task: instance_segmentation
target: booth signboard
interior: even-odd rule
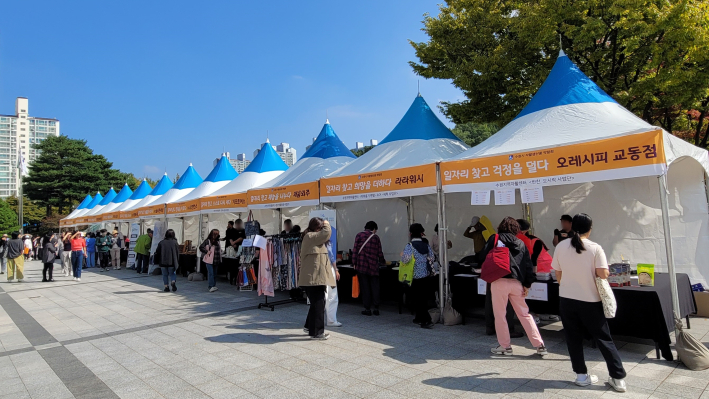
[[[144,218],[148,219],[153,218],[161,218],[165,216],[165,205],[163,204],[157,205],[149,206],[137,209],[138,218]]]
[[[102,215],[102,221],[110,221],[119,220],[120,218],[120,212],[111,212]]]
[[[247,192],[239,193],[216,196],[202,198],[200,206],[202,213],[215,213],[238,212],[245,212],[247,209]]]
[[[658,130],[647,132],[587,142],[495,156],[440,162],[440,169],[443,188],[445,192],[470,192],[471,190],[517,188],[532,186],[548,186],[648,176],[662,175],[666,169],[666,165],[663,142],[663,132]]]
[[[429,164],[420,166],[376,172],[372,172],[354,175],[321,179],[321,202],[340,202],[403,197],[431,194],[436,194],[436,164]]]
[[[169,217],[180,217],[192,215],[199,214],[200,210],[200,199],[190,200],[191,201],[173,203],[167,204],[166,208],[166,212]]]
[[[59,222],[60,227],[65,227],[69,225],[71,220],[67,219],[61,219]]]
[[[131,223],[130,227],[129,240],[129,250],[127,262],[127,267],[135,267],[136,255],[134,249],[138,238],[140,234],[140,223]]]
[[[284,208],[302,206],[310,206],[319,204],[319,186],[318,181],[312,182],[285,186],[260,189],[255,189],[247,191],[247,203],[249,209],[267,209]]]
[[[95,215],[93,216],[88,216],[87,219],[87,223],[89,224],[100,223],[102,220],[102,216],[100,215]]]
[[[139,214],[137,209],[133,210],[125,211],[121,211],[119,216],[119,220],[130,220],[137,219],[139,218]]]

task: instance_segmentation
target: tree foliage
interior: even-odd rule
[[[32,147],[42,152],[29,167],[29,175],[23,179],[23,186],[24,192],[29,198],[45,208],[47,214],[51,214],[52,207],[56,207],[60,213],[82,200],[89,193],[95,193],[97,190],[104,194],[111,186],[120,189],[129,179],[129,175],[112,168],[112,164],[102,155],[94,154],[84,140],[71,139],[65,136],[51,136]]]
[[[23,196],[23,223],[26,223],[30,225],[38,225],[46,215],[46,210],[30,200],[27,196]],[[17,214],[19,214],[19,199],[15,196],[9,196],[5,200],[12,210]]]
[[[561,45],[566,54],[595,82],[622,105],[649,122],[706,147],[709,103],[709,2],[702,0],[543,0],[536,1],[447,0],[436,17],[425,16],[423,31],[431,38],[428,42],[412,43],[419,61],[410,63],[416,73],[426,78],[450,79],[466,95],[466,100],[457,103],[443,102],[442,111],[457,124],[469,122],[492,123],[502,126],[512,120],[528,102],[541,85],[556,60]]]
[[[11,233],[11,232],[19,230],[19,223],[17,214],[13,211],[8,203],[4,200],[0,198],[0,234]]]
[[[359,157],[363,155],[376,146],[369,145],[371,146],[365,146],[359,149],[351,149],[350,151],[357,157]]]
[[[459,138],[465,142],[468,146],[473,147],[481,143],[499,130],[497,125],[490,123],[481,123],[470,122],[456,125],[452,132]]]

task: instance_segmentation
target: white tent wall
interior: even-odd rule
[[[282,231],[283,223],[286,219],[291,219],[293,225],[299,225],[302,231],[306,229],[309,223],[310,217],[310,212],[319,208],[316,206],[299,206],[301,207],[288,208],[284,208],[281,210],[282,214],[282,220],[280,225],[280,229],[278,232]],[[336,203],[334,209],[337,209],[337,205]]]
[[[239,214],[233,213],[211,213],[209,214],[203,214],[203,218],[207,219],[207,230],[210,231],[213,229],[217,229],[220,231],[221,237],[225,237],[227,227],[229,221],[233,221],[240,217]]]
[[[252,211],[254,220],[258,221],[261,227],[261,229],[265,230],[267,235],[270,235],[279,233],[282,231],[281,227],[281,223],[279,220],[279,213],[277,209],[256,209]],[[248,212],[242,213],[242,219],[246,222],[248,216]]]
[[[448,252],[448,260],[457,261],[463,257],[474,253],[472,240],[463,236],[463,234],[469,225],[473,216],[486,216],[491,222],[495,230],[504,217],[523,218],[522,206],[519,192],[516,193],[516,200],[514,205],[494,205],[494,198],[491,198],[491,204],[486,206],[471,205],[471,193],[445,193],[446,211],[446,218],[448,230],[447,237],[453,246]],[[428,237],[433,237],[433,228],[437,222],[435,213],[433,213],[429,224],[425,225]],[[420,197],[415,197],[415,212],[418,212],[418,205]],[[429,200],[428,197],[424,197],[427,203],[431,201],[435,205],[435,197]],[[433,208],[430,212],[435,212]],[[416,222],[421,222],[418,218]]]
[[[640,263],[656,264],[656,270],[667,272],[667,259],[665,250],[658,177],[644,177],[629,179],[544,187],[544,203],[531,204],[534,232],[552,249],[553,230],[560,227],[559,217],[563,214],[587,213],[594,219],[594,227],[591,238],[603,247],[609,262],[620,262],[622,256],[633,264]],[[706,285],[709,268],[705,261],[709,256],[709,218],[703,168],[694,159],[684,158],[673,163],[668,172],[669,203],[676,270],[689,275],[693,283],[701,282]]]
[[[337,212],[338,250],[345,251],[352,249],[356,235],[363,230],[366,222],[371,220],[376,222],[379,228],[377,233],[381,240],[385,259],[389,261],[399,260],[401,252],[408,241],[408,221],[407,204],[401,199],[393,198],[364,201],[335,203],[335,208]]]
[[[185,240],[191,240],[194,245],[198,245],[202,243],[197,242],[199,239],[199,215],[195,215],[193,216],[187,216],[183,218],[184,222],[184,237],[177,242],[184,243]]]

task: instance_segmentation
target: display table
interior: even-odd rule
[[[180,273],[183,277],[187,277],[191,273],[195,271],[197,258],[197,254],[179,254],[178,263],[178,268],[176,273]]]
[[[401,303],[403,295],[403,286],[398,280],[398,270],[389,266],[380,266],[379,272],[380,282],[380,301],[396,301]],[[361,299],[352,298],[352,279],[356,274],[356,272],[351,264],[338,264],[338,269],[340,273],[340,279],[337,283],[338,291],[338,298],[340,302],[361,301]]]
[[[670,350],[670,334],[674,329],[674,325],[669,275],[665,273],[655,273],[655,287],[613,287],[617,303],[616,317],[607,320],[612,334],[653,340],[665,359],[672,360],[673,356]],[[468,309],[475,307],[484,307],[485,296],[478,294],[478,275],[463,273],[451,276],[450,283],[454,308],[463,314]],[[526,300],[531,313],[559,315],[559,285],[551,280],[534,283],[546,285],[547,300]],[[697,311],[688,274],[681,273],[676,275],[680,304],[680,317],[685,318]]]

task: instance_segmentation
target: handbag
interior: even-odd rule
[[[602,303],[604,314],[606,318],[614,318],[616,313],[617,307],[617,303],[610,285],[607,280],[596,277],[595,280],[596,286]]]
[[[352,298],[358,298],[360,293],[359,281],[357,275],[354,275],[352,279]]]
[[[414,271],[415,259],[412,252],[411,259],[407,262],[401,262],[399,265],[399,281],[409,286],[412,284]]]
[[[510,250],[505,246],[498,246],[499,240],[499,235],[496,234],[495,237],[493,247],[488,253],[482,265],[480,278],[486,282],[491,283],[511,273],[510,264]]]

